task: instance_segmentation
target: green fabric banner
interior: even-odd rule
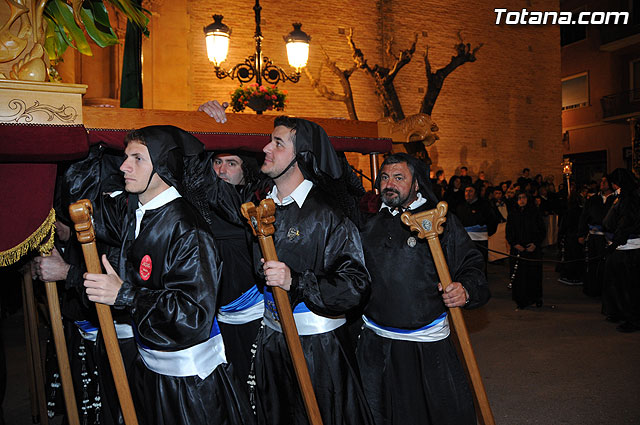
[[[124,108],[143,108],[142,87],[142,31],[140,27],[128,20],[125,38],[122,73],[120,100],[120,106]],[[140,7],[142,0],[133,0]]]

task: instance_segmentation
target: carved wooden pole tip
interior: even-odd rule
[[[254,236],[258,236],[257,231],[258,224],[257,221],[257,214],[255,204],[252,202],[248,202],[241,205],[241,212],[243,216],[247,219],[248,223],[252,230]]]
[[[271,199],[263,199],[260,203],[261,212],[261,217],[273,216],[275,213],[275,202]]]
[[[93,212],[93,208],[91,202],[87,199],[83,199],[74,203],[69,206],[69,213],[72,220],[75,224],[82,224],[91,221],[91,215]]]
[[[437,204],[435,209],[425,211],[414,214],[407,212],[402,214],[401,219],[404,224],[410,227],[411,230],[418,233],[418,237],[423,238],[427,237],[430,239],[435,237],[443,232],[442,224],[446,223],[446,215],[448,208],[448,204],[442,201]]]

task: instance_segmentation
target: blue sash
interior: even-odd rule
[[[264,300],[264,296],[258,289],[256,285],[254,285],[239,297],[230,303],[226,305],[219,308],[219,311],[224,313],[241,311],[253,306],[263,301]]]
[[[486,225],[475,225],[473,226],[469,226],[464,228],[468,234],[471,240],[476,241],[488,241],[488,229]]]

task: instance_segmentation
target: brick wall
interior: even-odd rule
[[[291,22],[303,22],[302,29],[312,36],[309,69],[332,89],[340,93],[341,89],[336,78],[322,66],[322,48],[342,67],[351,66],[351,54],[344,35],[350,27],[354,27],[354,39],[371,64],[389,64],[383,53],[384,42],[393,38],[395,51],[409,47],[415,31],[420,35],[414,59],[397,76],[395,84],[406,115],[418,112],[426,83],[422,56],[428,44],[432,68],[438,69],[447,64],[454,51],[457,30],[461,30],[464,40],[474,46],[483,43],[476,62],[463,65],[448,76],[432,115],[440,130],[440,140],[428,150],[435,169],[444,169],[447,176],[451,176],[460,165],[466,165],[473,176],[482,169],[492,181],[516,177],[526,165],[535,173],[559,177],[562,152],[559,30],[557,26],[495,25],[494,7],[505,7],[510,10],[558,10],[558,1],[542,0],[466,1],[462,0],[368,1],[338,1],[262,0],[263,53],[283,68],[290,70],[282,37],[292,30]],[[153,83],[153,108],[183,109],[185,100],[191,109],[210,99],[227,100],[238,82],[215,79],[212,65],[208,62],[202,28],[212,22],[211,14],[224,14],[224,22],[232,28],[230,50],[225,68],[240,62],[254,50],[254,22],[251,2],[200,0],[186,0],[187,20],[166,2],[159,2],[154,20],[186,21],[190,27],[183,29],[187,44],[173,60],[187,71],[186,76],[176,74],[172,68],[153,67],[153,80],[171,72],[179,82],[167,90]],[[347,118],[345,105],[316,96],[304,74],[298,84],[287,83],[280,86],[289,92],[288,115]],[[383,114],[368,76],[358,70],[351,79],[357,111],[361,120],[378,120]],[[145,63],[163,50],[163,31],[151,29],[154,48],[145,50]],[[368,158],[363,158],[358,167],[368,170]]]

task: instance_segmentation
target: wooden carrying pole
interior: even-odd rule
[[[38,332],[38,319],[33,288],[33,282],[30,268],[26,267],[23,271],[23,283],[22,287],[25,334],[30,382],[32,417],[32,422],[47,425],[48,421],[47,408],[45,392],[45,384],[43,367]]]
[[[54,282],[45,282],[51,325],[58,362],[66,409],[68,420],[70,425],[79,425],[79,417],[72,380],[69,360],[67,348],[61,317],[61,312],[56,284],[55,280]]]
[[[79,418],[71,374],[70,366],[66,342],[63,329],[62,318],[56,282],[44,282],[47,296],[51,326],[59,369],[68,421],[70,425],[79,425]],[[28,303],[34,301],[32,294],[27,300]],[[28,277],[25,273],[25,279],[31,280],[31,276],[28,272]],[[30,316],[35,311],[35,307],[30,309]],[[34,343],[32,339],[32,348],[34,348]],[[29,332],[35,332],[32,328]],[[49,255],[45,253],[40,253],[43,255]]]
[[[119,346],[110,307],[100,303],[95,303],[103,338],[124,419],[126,425],[137,425],[137,418]],[[84,199],[69,206],[70,215],[75,225],[78,240],[82,245],[86,266],[89,273],[102,274],[102,269],[95,241],[95,235],[91,220],[92,206],[90,200]]]
[[[279,319],[292,360],[294,368],[303,398],[308,417],[311,425],[323,425],[309,373],[291,308],[287,292],[280,287],[271,287],[278,313]],[[254,233],[258,238],[262,253],[265,261],[278,261],[277,255],[272,236],[274,232],[275,210],[275,202],[270,199],[264,199],[257,208],[251,201],[241,206],[242,215],[246,218]]]
[[[406,212],[402,214],[401,219],[413,231],[417,232],[419,237],[427,240],[443,289],[447,287],[451,282],[450,272],[443,253],[438,236],[443,232],[442,224],[446,221],[446,215],[448,207],[447,202],[438,202],[436,209],[413,214]],[[460,308],[449,308],[449,314],[452,320],[474,391],[480,412],[481,422],[486,425],[494,425],[495,421],[489,403],[466,326]]]

